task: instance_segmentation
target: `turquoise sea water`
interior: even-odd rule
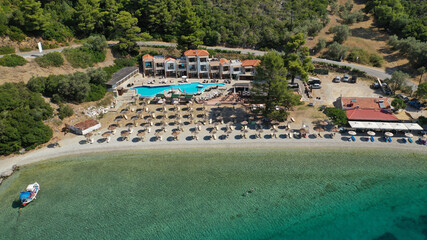
[[[197,82],[193,82],[195,83],[184,84],[180,84],[161,86],[143,86],[135,87],[137,94],[138,94],[143,97],[153,97],[157,95],[155,94],[158,94],[173,90],[178,90],[182,93],[190,94],[194,94],[199,92],[203,92],[207,87],[218,85],[219,86],[225,86],[225,84],[224,83],[220,83],[204,84]],[[197,86],[201,85],[204,87],[199,87]]]
[[[281,149],[268,149],[215,149],[207,150],[153,151],[76,156],[44,162],[23,168],[0,185],[0,239],[321,239],[427,239],[427,154],[378,150],[360,151]],[[42,187],[36,200],[21,210],[14,202],[22,189],[37,180]],[[253,187],[255,191],[245,196],[245,192]]]

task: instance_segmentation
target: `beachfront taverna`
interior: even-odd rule
[[[248,80],[253,80],[256,74],[256,67],[262,62],[259,60],[228,60],[224,58],[219,59],[215,58],[209,58],[209,52],[205,50],[188,50],[184,52],[184,56],[178,58],[159,56],[154,56],[147,54],[142,57],[143,67],[143,76],[151,76],[178,77],[186,76],[190,78],[221,79]]]

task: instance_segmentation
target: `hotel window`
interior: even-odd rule
[[[177,67],[180,69],[186,69],[186,68],[185,64],[181,64]]]
[[[223,67],[223,71],[229,71],[229,67],[228,66],[224,66],[226,67]]]
[[[200,69],[202,70],[200,71],[207,71],[207,66],[205,65],[201,65]]]
[[[233,71],[236,72],[240,71],[240,68],[234,68]]]
[[[152,68],[152,62],[146,62],[145,65],[146,68]]]
[[[207,58],[200,58],[200,62],[207,62]]]
[[[217,66],[213,66],[212,65],[211,70],[218,70],[220,68]]]
[[[191,65],[189,69],[191,71],[196,71],[196,66],[195,65]]]
[[[165,65],[162,63],[156,63],[156,67],[163,67]]]
[[[196,58],[189,58],[189,62],[196,62]]]
[[[169,63],[168,65],[168,69],[169,69],[173,70],[174,68],[174,64],[173,63]]]
[[[245,68],[245,71],[246,73],[251,72],[252,69],[250,68]]]

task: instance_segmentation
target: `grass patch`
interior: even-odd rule
[[[79,47],[79,48],[68,49],[64,49],[63,53],[68,62],[75,68],[83,68],[92,67],[95,63],[104,61],[105,59],[105,53],[96,51],[92,51],[87,48],[83,47]]]
[[[10,54],[12,55],[5,55],[4,57],[0,58],[0,65],[9,67],[13,67],[25,65],[27,62],[24,58],[15,54]]]
[[[1,47],[0,48],[0,54],[2,55],[6,54],[10,54],[15,53],[15,48],[8,46],[3,46]]]
[[[38,64],[40,66],[44,68],[50,67],[51,66],[58,67],[63,65],[64,64],[64,60],[60,52],[52,52],[36,58],[35,60]]]

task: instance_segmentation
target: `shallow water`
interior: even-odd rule
[[[70,157],[28,166],[20,170],[0,186],[0,235],[2,239],[114,239],[121,238],[136,239],[396,239],[427,239],[427,153],[391,152],[375,150],[364,151],[264,149],[216,149],[212,150],[151,151]],[[42,187],[36,200],[21,210],[14,202],[21,190],[34,181],[38,181]],[[253,187],[253,193],[244,194]]]

